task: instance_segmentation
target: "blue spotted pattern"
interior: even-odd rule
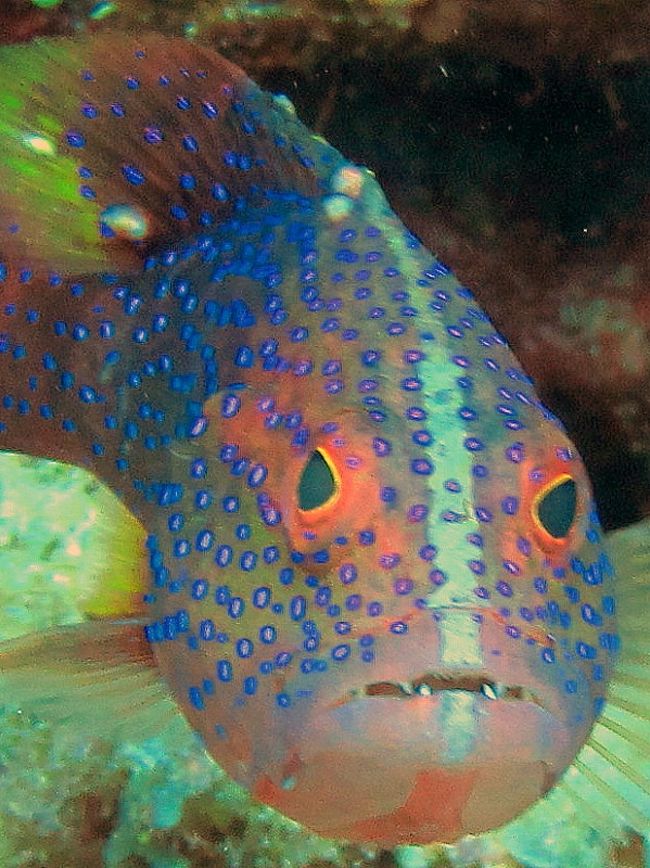
[[[217,759],[258,796],[322,832],[366,839],[381,836],[358,805],[371,798],[394,840],[449,840],[478,827],[471,818],[447,827],[433,804],[421,827],[404,829],[364,786],[357,758],[371,777],[394,765],[411,783],[432,766],[459,770],[507,748],[500,710],[525,706],[521,725],[548,777],[556,778],[578,749],[600,709],[618,644],[612,574],[581,459],[472,295],[392,214],[374,178],[302,128],[285,98],[270,98],[223,61],[199,49],[192,63],[177,62],[188,46],[159,50],[122,47],[108,73],[85,60],[59,111],[62,152],[76,174],[76,208],[96,210],[95,257],[104,256],[106,268],[82,269],[72,253],[37,245],[32,264],[19,243],[23,228],[1,214],[0,237],[15,236],[0,272],[5,299],[0,315],[0,445],[53,455],[87,466],[114,489],[147,528],[146,638],[178,701]],[[376,732],[391,697],[431,696],[430,744],[422,757],[408,740],[390,761]],[[566,538],[553,538],[539,517],[539,505],[554,482],[567,476],[577,484],[576,510]],[[334,493],[316,510],[300,510],[296,491],[314,450],[327,457]],[[540,735],[534,716],[541,707],[555,722],[558,748]],[[329,776],[333,743],[349,757],[336,781]],[[121,154],[105,145],[108,130],[124,135]]]

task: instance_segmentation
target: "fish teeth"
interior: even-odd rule
[[[495,689],[495,685],[488,683],[482,683],[480,692],[484,696],[490,700],[495,700],[499,697]]]
[[[369,684],[362,690],[353,689],[348,696],[347,702],[360,695],[399,698],[418,696],[430,696],[443,691],[455,691],[479,693],[489,700],[522,701],[542,705],[538,696],[525,686],[512,686],[494,681],[483,680],[478,676],[431,672],[414,680],[397,682],[386,681]]]
[[[509,688],[505,685],[494,682],[484,682],[481,686],[480,691],[483,696],[490,700],[496,700],[507,696]]]
[[[413,692],[420,696],[429,696],[433,695],[433,689],[430,685],[425,682],[423,682],[413,687]]]

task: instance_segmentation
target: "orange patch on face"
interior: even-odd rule
[[[348,832],[352,839],[382,841],[405,844],[412,843],[427,843],[433,840],[443,842],[456,840],[463,832],[462,814],[476,783],[478,771],[473,769],[462,772],[450,772],[437,768],[435,770],[418,773],[412,791],[404,804],[391,813],[355,824]]]
[[[442,842],[456,840],[463,832],[463,813],[475,787],[479,774],[478,770],[450,772],[437,768],[430,771],[418,773],[411,791],[404,804],[389,813],[355,823],[351,826],[342,826],[339,821],[332,825],[328,823],[325,805],[319,815],[318,831],[325,835],[360,841],[373,841],[393,844],[424,844],[434,840]],[[265,774],[259,778],[253,790],[253,797],[286,812],[286,793]]]
[[[276,807],[281,810],[280,806],[282,799],[283,793],[282,789],[275,784],[268,775],[261,775],[252,790],[252,794],[254,798],[266,804]]]
[[[560,456],[559,447],[552,447],[545,456],[528,457],[519,464],[520,509],[521,525],[501,538],[501,552],[504,558],[517,562],[519,558],[517,547],[519,534],[525,536],[538,548],[540,556],[550,562],[551,567],[561,566],[568,552],[576,549],[582,530],[582,519],[587,509],[590,492],[584,469],[576,455],[576,460],[567,460]],[[539,517],[539,505],[547,494],[567,480],[576,484],[576,499],[575,516],[565,536],[555,537],[545,529]]]

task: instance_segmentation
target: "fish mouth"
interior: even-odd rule
[[[368,683],[362,687],[350,690],[336,705],[342,705],[364,697],[370,697],[384,699],[410,700],[423,697],[434,697],[446,692],[459,692],[481,695],[486,701],[527,702],[544,709],[544,704],[535,692],[523,685],[508,685],[498,681],[485,673],[479,672],[452,673],[428,672],[407,681],[398,681],[382,680]]]

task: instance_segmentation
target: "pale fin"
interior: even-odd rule
[[[94,551],[99,551],[103,558],[95,560],[93,581],[88,583],[88,592],[79,597],[80,610],[89,618],[136,618],[142,615],[144,610],[143,598],[149,585],[150,577],[146,545],[146,532],[143,526],[110,489],[102,485],[101,490],[95,494],[98,517],[94,534]]]
[[[610,687],[606,705],[589,738],[560,786],[568,787],[590,805],[591,810],[604,816],[617,815],[620,822],[644,835],[650,835],[650,630],[648,624],[650,609],[650,519],[608,536],[608,548],[617,572],[617,610],[622,649]]]
[[[622,650],[610,688],[608,700],[588,739],[557,785],[548,794],[520,816],[489,835],[506,847],[513,857],[531,868],[600,868],[612,864],[611,854],[614,843],[627,845],[635,833],[646,839],[650,838],[650,631],[646,625],[650,607],[650,519],[637,525],[610,535],[608,549],[617,570],[617,601]]]
[[[140,622],[99,620],[55,629],[0,643],[0,711],[18,710],[48,722],[73,727],[76,731],[111,740],[130,738],[143,739],[159,735],[178,714],[177,707],[159,673]]]

